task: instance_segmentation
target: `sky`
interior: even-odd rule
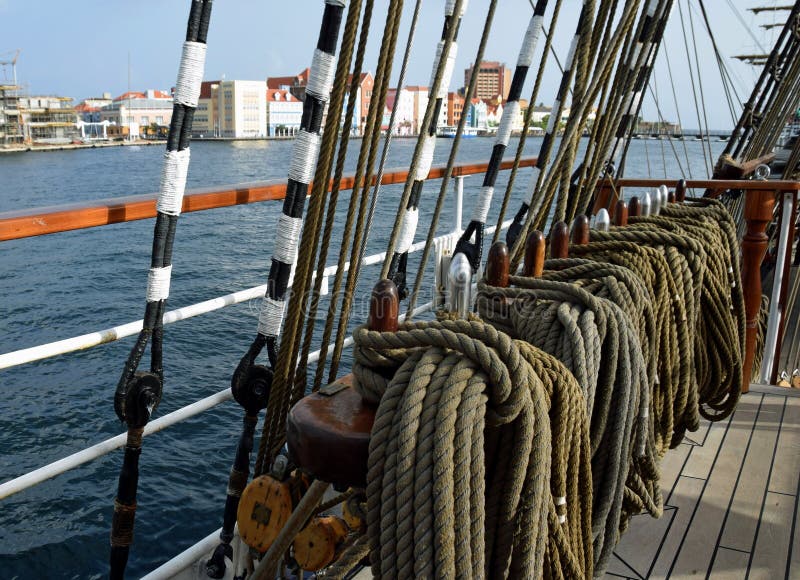
[[[52,0],[0,0],[0,60],[21,48],[16,77],[33,94],[56,94],[80,99],[108,92],[115,96],[127,91],[129,74],[131,90],[168,89],[174,85],[190,0],[84,0],[74,3]],[[295,74],[310,65],[323,9],[323,0],[215,0],[211,19],[205,79],[257,79]],[[692,85],[677,4],[682,5],[689,41],[689,53],[694,61],[690,14],[694,22],[708,127],[723,130],[733,125],[711,44],[700,17],[698,0],[677,0],[664,40],[673,74],[671,83],[663,48],[658,58],[654,76],[661,113],[667,121],[681,120],[685,129],[698,127],[698,115]],[[780,29],[765,30],[758,25],[777,21],[775,12],[755,16],[747,8],[757,5],[776,5],[777,0],[704,0],[719,49],[730,69],[741,100],[747,100],[759,70],[729,58],[735,54],[760,52],[756,40],[769,49]],[[532,9],[529,0],[499,0],[484,59],[500,61],[513,70]],[[432,57],[442,29],[444,0],[423,1],[406,84],[429,84]],[[459,34],[460,45],[451,90],[455,90],[464,84],[464,69],[473,61],[486,17],[487,0],[471,0]],[[582,1],[564,0],[554,38],[554,48],[561,61],[565,60]],[[376,0],[366,69],[374,72],[388,1]],[[550,57],[537,102],[552,104],[561,75]],[[396,82],[414,2],[406,0],[392,83]],[[646,120],[659,119],[652,95],[647,94],[642,111]],[[530,74],[524,93],[529,96],[535,74]],[[547,26],[556,0],[550,1],[546,17]]]

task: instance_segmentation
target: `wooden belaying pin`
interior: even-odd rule
[[[566,223],[561,221],[553,225],[550,236],[550,257],[553,259],[560,259],[568,257],[569,249],[569,229]]]
[[[642,215],[642,209],[643,211],[641,200],[636,196],[631,198],[629,205],[629,213],[628,211],[630,217],[638,217]]]
[[[544,266],[546,242],[543,233],[539,230],[534,230],[528,237],[526,244],[523,267],[523,275],[527,277],[541,277]]]
[[[395,332],[398,330],[399,308],[399,297],[397,288],[393,281],[386,279],[382,279],[376,283],[373,289],[371,297],[368,324],[369,330],[384,332]]]
[[[571,237],[571,242],[576,245],[585,245],[589,243],[590,233],[590,224],[588,216],[584,215],[578,215],[573,222]]]
[[[503,241],[498,241],[491,246],[487,256],[486,277],[487,283],[492,286],[501,287],[508,287],[509,283],[510,263],[510,259],[508,246]]]
[[[628,221],[629,213],[628,204],[623,200],[619,200],[616,205],[615,213],[613,222],[615,226],[623,226],[627,225]]]
[[[674,190],[670,190],[668,193],[668,198],[667,196],[668,203],[675,203],[676,201],[676,195]]]
[[[675,192],[675,201],[679,203],[684,203],[687,189],[686,181],[683,178],[677,182]]]

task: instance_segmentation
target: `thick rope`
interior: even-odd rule
[[[371,442],[368,483],[368,528],[375,576],[413,576],[592,577],[590,465],[584,401],[576,381],[557,360],[480,322],[445,320],[433,323],[406,323],[395,333],[378,333],[361,328],[356,331],[356,387],[367,399],[380,400]]]

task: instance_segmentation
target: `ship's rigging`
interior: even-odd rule
[[[552,12],[530,103],[535,102],[563,1],[536,1],[520,53],[512,88],[470,224],[453,248],[449,264],[449,295],[437,321],[411,322],[464,123],[460,122],[413,289],[407,289],[408,251],[414,240],[436,145],[435,129],[454,65],[458,35],[467,0],[448,0],[433,64],[430,96],[399,204],[368,324],[356,331],[355,387],[321,387],[325,364],[335,380],[379,190],[371,178],[382,173],[391,130],[376,172],[382,121],[403,13],[403,1],[390,2],[338,261],[352,263],[346,281],[338,268],[312,393],[309,399],[306,369],[325,262],[350,135],[337,129],[343,114],[349,127],[375,1],[327,0],[309,75],[302,124],[289,167],[289,179],[256,336],[232,375],[232,391],[246,414],[228,486],[221,542],[206,569],[212,578],[224,575],[238,511],[240,534],[263,554],[252,571],[253,578],[271,577],[289,564],[339,577],[368,555],[375,576],[509,576],[588,577],[602,573],[629,518],[640,511],[661,515],[658,460],[704,419],[728,418],[749,378],[756,334],[741,282],[754,276],[750,261],[740,273],[736,229],[744,226],[741,196],[709,190],[704,198],[672,206],[666,189],[630,199],[631,224],[614,181],[623,175],[631,137],[648,87],[658,105],[653,73],[675,0],[583,0],[553,106],[524,201],[514,200],[512,186],[524,145],[522,138],[503,199],[486,279],[479,286],[477,318],[473,311],[472,278],[482,267],[483,235],[500,165],[549,7]],[[189,163],[188,132],[201,80],[212,1],[193,1],[179,75],[155,231],[144,328],[124,368],[115,399],[115,411],[130,427],[112,530],[112,577],[122,577],[132,537],[142,430],[160,400],[163,385],[162,324],[172,267],[172,248]],[[788,113],[797,109],[800,85],[799,2],[793,7],[720,160],[704,145],[707,168],[718,178],[738,169],[742,178],[774,147]],[[709,133],[692,4],[677,1],[699,130]],[[315,431],[332,428],[324,409],[345,397],[344,409],[366,413],[359,443],[346,442],[348,433],[331,433],[331,459],[308,449]],[[351,489],[338,503],[352,500],[350,520],[321,519],[317,505],[330,484]],[[733,117],[739,97],[712,34],[704,4],[698,1]],[[325,463],[368,448],[368,460],[350,473],[333,473]],[[252,483],[245,488],[258,413],[266,408]],[[589,215],[605,216],[614,212],[615,228],[589,232]],[[497,240],[508,206],[519,203],[505,245]],[[491,1],[475,62],[481,61],[497,2]],[[292,507],[279,524],[273,519],[272,491]],[[328,557],[307,551],[320,536],[330,536]],[[150,372],[136,372],[148,341],[152,340]],[[402,64],[405,71],[420,8],[418,0]],[[542,231],[549,231],[550,262],[533,264],[544,248]],[[510,276],[521,267],[542,274],[541,280]],[[409,316],[398,324],[398,303],[409,296]],[[326,353],[338,311],[338,326],[330,362]],[[557,124],[569,98],[572,103],[562,132]],[[583,151],[578,145],[585,132],[591,136]],[[256,362],[265,346],[268,365]],[[599,115],[589,128],[593,107]]]

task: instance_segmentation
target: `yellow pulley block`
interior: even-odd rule
[[[335,559],[338,550],[345,540],[349,530],[344,520],[335,516],[320,516],[312,518],[309,523],[296,537],[293,543],[294,558],[302,569],[308,571],[317,571],[331,564]]]
[[[250,547],[262,553],[267,551],[285,524],[294,508],[309,486],[305,477],[296,475],[282,482],[270,475],[262,475],[249,483],[242,494],[237,511],[237,520],[240,537]]]

